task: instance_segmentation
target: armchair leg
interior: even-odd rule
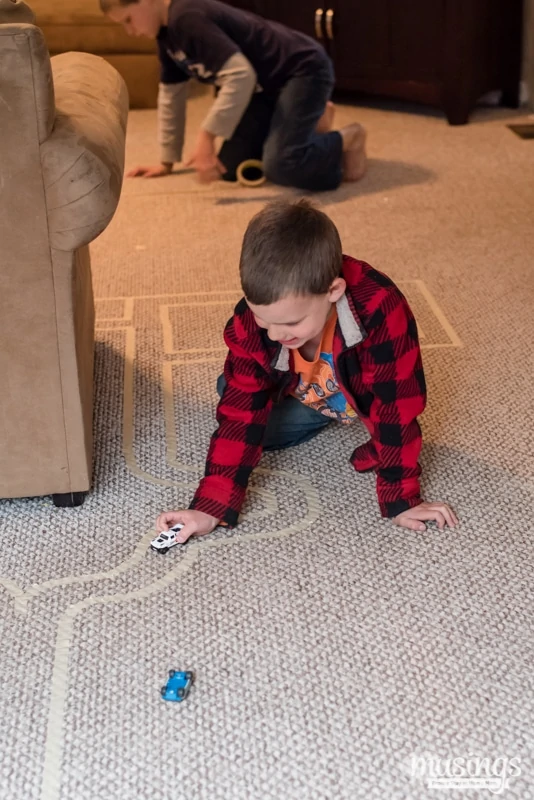
[[[53,502],[56,507],[64,508],[69,507],[76,507],[82,505],[87,494],[87,492],[70,492],[72,493],[54,494],[52,496]]]

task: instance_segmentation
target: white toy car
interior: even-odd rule
[[[151,542],[150,546],[152,550],[163,554],[167,553],[170,548],[180,543],[176,541],[176,535],[184,526],[181,524],[177,524],[168,530],[169,531],[162,532],[155,538]]]

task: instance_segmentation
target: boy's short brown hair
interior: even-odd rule
[[[269,204],[252,218],[245,233],[240,260],[240,274],[242,287],[247,300],[256,305],[269,305],[290,294],[301,295],[318,295],[327,293],[334,279],[341,274],[342,262],[342,249],[339,234],[332,220],[303,198],[297,202],[277,201]]]

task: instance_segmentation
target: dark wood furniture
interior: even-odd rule
[[[333,59],[339,92],[361,92],[405,99],[442,108],[451,124],[464,124],[478,99],[489,90],[502,90],[502,104],[517,108],[519,101],[523,0],[234,0],[230,4],[250,10],[304,32],[321,41]]]

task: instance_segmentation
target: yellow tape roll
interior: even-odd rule
[[[263,166],[262,162],[256,159],[250,159],[241,163],[236,170],[237,181],[242,185],[248,187],[256,187],[260,186],[266,182],[266,177],[263,171]],[[247,179],[243,174],[245,170],[250,168],[254,168],[261,171],[261,176],[255,180]]]

